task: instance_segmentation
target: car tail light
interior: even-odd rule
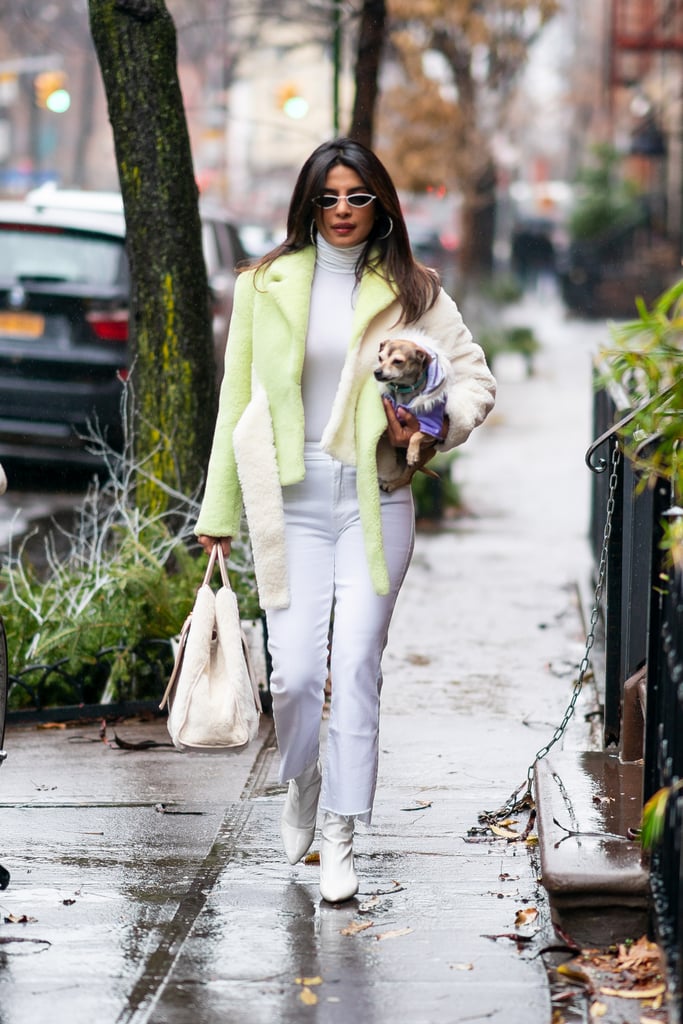
[[[92,311],[87,314],[86,318],[97,337],[103,341],[123,343],[128,342],[128,334],[129,316],[127,310],[106,310],[104,311]]]

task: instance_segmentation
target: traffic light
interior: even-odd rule
[[[58,70],[40,72],[34,79],[35,101],[38,106],[56,113],[62,113],[69,109],[71,100],[67,87],[67,76],[65,72]]]
[[[295,83],[288,81],[283,83],[277,88],[276,95],[276,101],[278,108],[284,112],[287,116],[293,119],[300,119],[306,116],[309,109],[309,105],[307,101],[301,94]]]

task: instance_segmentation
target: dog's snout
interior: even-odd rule
[[[374,375],[375,379],[379,381],[383,380],[383,373],[382,369],[378,367],[374,371]]]

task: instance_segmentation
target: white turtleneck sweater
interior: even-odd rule
[[[355,267],[365,243],[347,248],[338,248],[329,243],[319,234],[317,238],[316,264],[313,278],[302,382],[302,393],[305,421],[305,441],[319,441],[329,418],[350,341],[356,289]]]

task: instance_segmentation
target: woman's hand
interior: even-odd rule
[[[400,448],[407,448],[413,434],[420,429],[417,417],[401,406],[397,410],[389,398],[383,398],[384,407],[387,420],[387,435],[392,446]]]
[[[406,449],[413,434],[420,429],[419,422],[416,416],[402,406],[396,409],[390,399],[383,398],[384,407],[387,420],[387,435],[392,446]],[[435,439],[427,434],[421,444],[422,447],[428,447],[445,439],[448,433],[449,425],[449,417],[444,415],[440,437]]]
[[[223,537],[219,538],[206,535],[198,535],[197,540],[206,553],[210,554],[214,546],[219,543],[226,558],[230,557],[232,537]]]

